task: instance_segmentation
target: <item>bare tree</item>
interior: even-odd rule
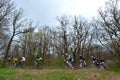
[[[59,33],[58,31],[59,35],[59,41],[61,45],[63,50],[63,54],[68,53],[68,34],[67,36],[68,32],[67,33],[68,29],[67,27],[69,23],[69,21],[67,17],[68,16],[61,16],[63,17],[58,17],[57,19],[59,22],[60,26],[59,27],[59,31],[58,29]]]
[[[119,0],[109,0],[108,3],[107,1],[104,9],[99,9],[99,17],[96,21],[95,25],[93,26],[95,26],[97,30],[96,34],[98,38],[98,39],[103,46],[113,55],[119,60],[120,60],[120,54],[113,49],[112,47],[114,46],[115,49],[115,47],[118,48],[120,47],[120,8],[118,4],[119,2]],[[113,45],[110,45],[111,44]]]
[[[22,10],[16,10],[11,14],[13,14],[11,20],[11,22],[12,26],[10,26],[12,30],[12,34],[9,41],[8,42],[5,53],[4,55],[6,55],[4,57],[3,66],[5,66],[5,61],[7,60],[7,56],[8,56],[11,45],[15,36],[20,35],[18,34],[29,32],[29,28],[28,30],[23,28],[25,27],[25,25],[24,21],[25,23],[25,20],[22,20],[22,16],[23,12]]]
[[[88,49],[89,51],[89,48],[90,44],[91,46],[92,41],[92,37],[91,32],[90,25],[84,18],[80,17],[74,17],[72,25],[73,29],[72,41],[71,44],[72,42],[71,46],[72,45],[71,49],[73,53],[73,55],[76,61],[77,58],[78,60],[78,56],[81,55],[85,56],[85,55],[89,53]]]
[[[46,54],[50,54],[51,40],[51,30],[49,26],[43,26],[43,29],[41,29],[42,33],[41,38],[42,39],[41,42],[42,40],[41,45],[41,49],[42,55],[41,55],[43,58],[44,59],[46,55]],[[39,44],[39,46],[40,46],[40,45]]]
[[[10,0],[0,0],[0,50],[4,48],[5,48],[8,37],[9,39],[7,32],[9,30],[8,26],[10,25],[10,21],[11,13],[13,12],[14,8],[13,2]]]

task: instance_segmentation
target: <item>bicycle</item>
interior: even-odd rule
[[[74,67],[72,63],[68,61],[64,60],[63,68],[67,69],[71,68],[74,69]]]

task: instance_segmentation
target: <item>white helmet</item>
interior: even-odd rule
[[[64,54],[67,56],[68,54],[69,53]]]

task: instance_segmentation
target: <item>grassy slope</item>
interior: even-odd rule
[[[0,69],[0,80],[120,80],[120,70],[119,72],[115,70],[114,71],[98,70],[94,69],[90,69],[74,70],[69,70],[53,69],[44,69],[40,70],[30,69],[32,70],[28,69],[13,69],[4,68]]]

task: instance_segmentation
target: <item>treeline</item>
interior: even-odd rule
[[[73,55],[75,61],[75,65],[79,63],[79,55],[82,55],[86,57],[87,63],[90,63],[91,59],[92,54],[93,55],[99,58],[99,57],[103,56],[106,60],[117,61],[115,60],[120,61],[120,11],[118,3],[119,3],[118,0],[110,0],[106,2],[105,7],[98,10],[98,16],[92,20],[90,21],[82,17],[78,16],[71,17],[65,16],[57,17],[57,21],[59,22],[58,26],[54,26],[54,27],[50,26],[46,26],[34,25],[33,22],[23,17],[23,13],[22,9],[16,9],[14,3],[10,0],[0,0],[0,49],[1,55],[4,55],[3,66],[4,66],[8,57],[12,56],[25,56],[27,60],[25,65],[31,65],[31,63],[34,59],[36,55],[42,56],[43,58],[43,63],[46,65],[50,65],[50,63],[55,65],[62,64],[62,60],[64,59],[65,52]]]

